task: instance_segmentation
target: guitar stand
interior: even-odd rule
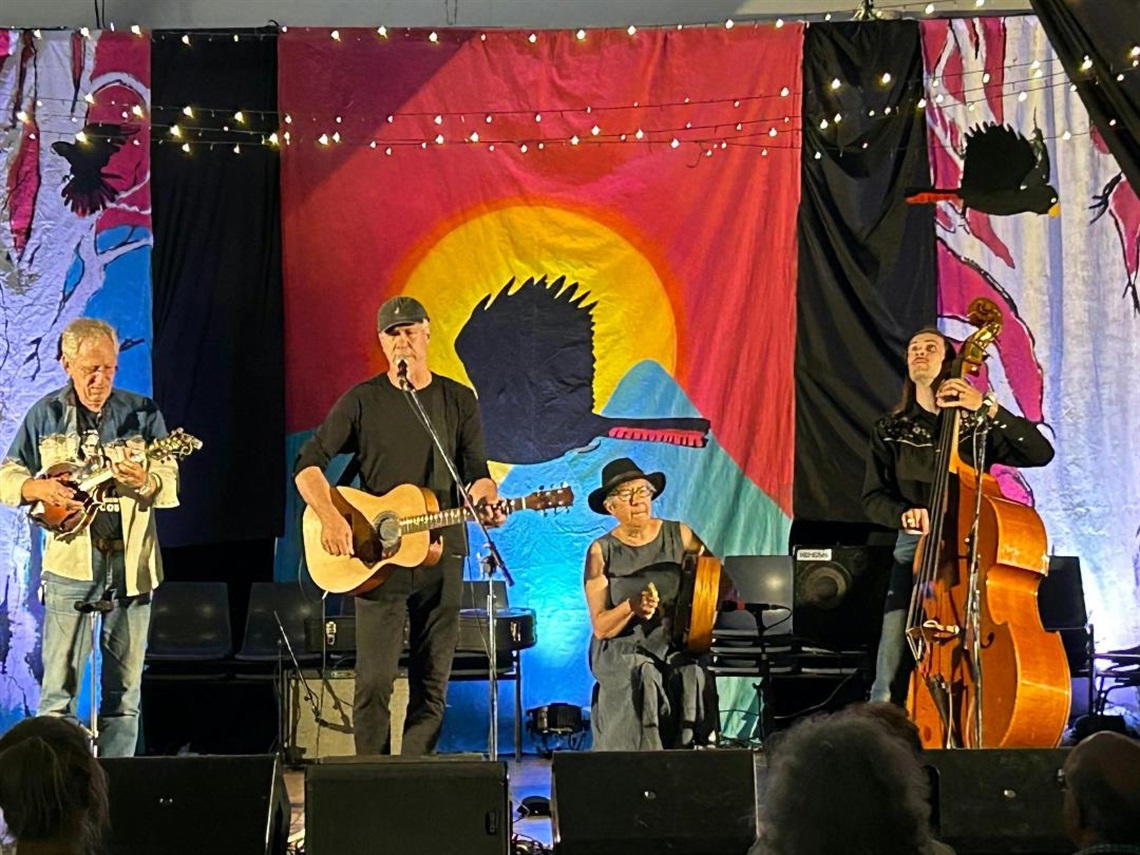
[[[75,611],[88,616],[90,635],[89,663],[90,669],[90,694],[89,739],[93,756],[99,757],[99,727],[98,723],[99,707],[99,696],[98,692],[99,678],[96,655],[99,648],[101,617],[114,609],[114,602],[108,598],[109,590],[99,600],[79,600],[74,603]]]

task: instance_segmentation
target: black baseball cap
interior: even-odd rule
[[[387,300],[379,309],[377,317],[377,329],[381,332],[387,332],[397,326],[429,321],[429,317],[423,305],[413,297],[401,295]]]

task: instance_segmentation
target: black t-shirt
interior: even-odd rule
[[[458,498],[445,464],[438,460],[430,437],[420,422],[406,393],[393,385],[385,373],[354,386],[338,400],[312,437],[302,446],[294,466],[295,474],[313,465],[324,469],[335,454],[351,453],[358,463],[362,489],[379,496],[404,483],[430,487],[439,498],[441,508],[457,507]],[[448,378],[434,373],[430,384],[417,393],[466,485],[489,476],[481,421],[476,397],[470,389]]]
[[[80,462],[98,467],[109,465],[100,435],[101,414],[92,412],[80,404],[76,406],[77,431],[79,435],[79,454]],[[112,510],[99,510],[89,526],[90,536],[107,540],[122,540],[123,534],[121,514],[117,507]],[[107,487],[106,495],[113,503],[117,502],[116,482],[112,481]]]

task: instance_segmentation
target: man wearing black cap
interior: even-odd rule
[[[495,526],[503,521],[495,482],[489,477],[478,405],[473,391],[428,369],[430,320],[422,304],[414,298],[399,295],[382,304],[377,317],[378,337],[389,367],[386,372],[353,387],[337,401],[323,423],[301,449],[295,464],[295,481],[302,497],[322,521],[321,539],[324,549],[332,555],[353,555],[353,539],[348,523],[334,508],[324,469],[335,454],[352,453],[362,489],[379,496],[404,483],[427,487],[437,495],[441,508],[457,507],[459,498],[446,467],[401,385],[404,381],[414,388],[475,503],[482,507],[484,523]],[[396,570],[383,584],[356,598],[357,663],[354,708],[356,754],[381,754],[389,751],[389,704],[402,648],[405,616],[410,617],[409,703],[400,753],[419,756],[434,751],[442,722],[448,680],[457,637],[463,563],[466,550],[465,529],[443,529],[444,554],[436,565]]]

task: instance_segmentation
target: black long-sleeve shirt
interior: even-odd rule
[[[362,489],[379,496],[407,482],[432,489],[440,499],[440,508],[456,507],[458,497],[444,464],[436,461],[431,438],[419,421],[405,392],[394,386],[385,373],[354,386],[338,400],[316,432],[300,449],[294,467],[295,474],[313,465],[324,469],[335,454],[350,453],[357,459]],[[430,384],[417,393],[466,485],[489,476],[481,420],[476,397],[470,389],[448,378],[434,373]]]
[[[876,524],[900,529],[902,514],[911,507],[929,508],[934,471],[940,416],[929,412],[915,402],[906,411],[885,416],[876,423],[872,431],[866,470],[862,504],[867,517]],[[1053,459],[1054,448],[1033,423],[1000,407],[991,422],[986,438],[985,465],[987,471],[993,463],[1021,467],[1043,466]],[[959,455],[965,463],[973,464],[972,424],[984,417],[964,412],[962,426],[959,432]]]

